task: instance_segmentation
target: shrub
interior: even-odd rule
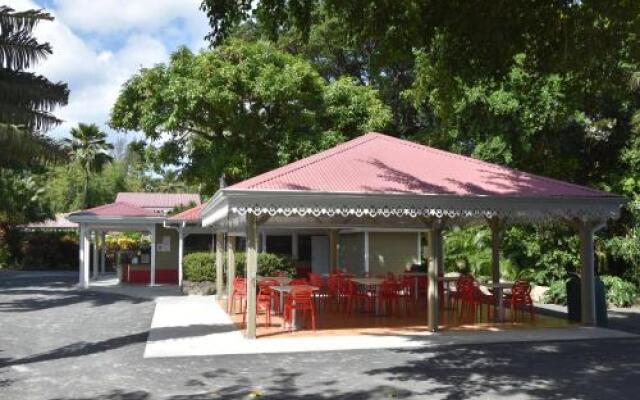
[[[620,307],[628,307],[634,304],[638,295],[638,290],[634,284],[619,277],[613,276],[600,276],[605,286],[607,303],[613,305]]]
[[[184,256],[183,261],[183,275],[185,280],[195,282],[215,281],[215,257],[209,252],[194,252]]]
[[[275,254],[267,253],[258,253],[258,269],[257,274],[263,276],[271,276],[277,272],[282,272],[289,276],[294,276],[296,272],[295,267],[290,259]],[[245,276],[246,257],[246,253],[236,253],[236,275],[241,276]]]
[[[558,304],[562,305],[566,305],[567,303],[566,280],[558,280],[552,282],[549,287],[544,296],[545,303]]]
[[[23,235],[19,240],[19,254],[13,254],[16,259],[16,263],[24,269],[75,269],[78,265],[78,253],[79,249],[77,236],[75,233],[55,232],[30,232]]]

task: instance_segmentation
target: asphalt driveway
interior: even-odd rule
[[[153,301],[118,295],[74,290],[75,274],[10,273],[0,271],[0,399],[111,399],[116,400],[173,399],[242,399],[254,397],[269,399],[306,399],[327,398],[360,399],[415,398],[465,399],[470,398],[573,399],[637,398],[640,387],[640,339],[448,346],[429,349],[375,350],[337,352],[156,359],[142,359],[154,307]],[[640,331],[637,314],[629,313],[612,319],[612,326],[636,333]]]

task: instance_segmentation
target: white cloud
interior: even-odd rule
[[[173,48],[168,48],[167,43],[181,43],[195,49],[205,46],[202,38],[206,32],[206,17],[198,9],[199,0],[176,1],[172,0],[55,0],[54,10],[47,10],[55,16],[55,21],[41,23],[35,33],[38,40],[50,42],[55,53],[35,67],[35,71],[44,75],[51,80],[67,82],[71,90],[69,104],[54,113],[66,122],[50,133],[57,137],[66,136],[70,128],[80,122],[95,123],[107,130],[106,123],[111,108],[123,83],[141,68],[167,61]],[[31,0],[12,0],[9,5],[18,10],[42,7]],[[176,30],[175,20],[179,20],[186,30]]]
[[[176,20],[183,20],[187,29],[198,29],[201,24],[207,22],[199,8],[201,0],[54,0],[55,6],[58,13],[72,28],[81,30],[85,32],[93,32],[101,34],[109,34],[127,32],[135,29],[148,32],[155,32],[165,29],[167,25]]]

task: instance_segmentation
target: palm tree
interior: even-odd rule
[[[67,146],[70,155],[77,164],[82,168],[84,181],[80,207],[87,208],[87,198],[90,175],[95,172],[100,172],[113,158],[110,153],[114,146],[106,142],[106,135],[96,124],[85,124],[81,123],[76,127],[72,128],[70,132],[72,137],[64,141]]]
[[[46,130],[62,122],[51,113],[55,107],[67,104],[69,93],[67,85],[63,83],[54,83],[42,76],[25,71],[52,53],[49,43],[40,43],[31,35],[38,22],[54,20],[51,15],[40,10],[32,10],[17,12],[6,6],[0,6],[0,143],[4,156],[0,158],[0,167],[16,167],[31,166],[46,160],[55,159],[63,154],[62,150],[54,141],[43,134]]]

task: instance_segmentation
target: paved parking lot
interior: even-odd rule
[[[328,398],[361,399],[416,398],[466,399],[471,398],[566,399],[636,398],[640,385],[640,339],[593,340],[562,342],[503,343],[451,346],[426,349],[398,349],[176,358],[143,359],[143,354],[154,309],[153,300],[106,293],[77,291],[73,289],[74,274],[9,273],[0,271],[0,399],[111,399],[115,400],[172,399],[242,399],[261,396],[267,399],[305,399]],[[612,318],[612,326],[633,332],[640,331],[636,313]]]

